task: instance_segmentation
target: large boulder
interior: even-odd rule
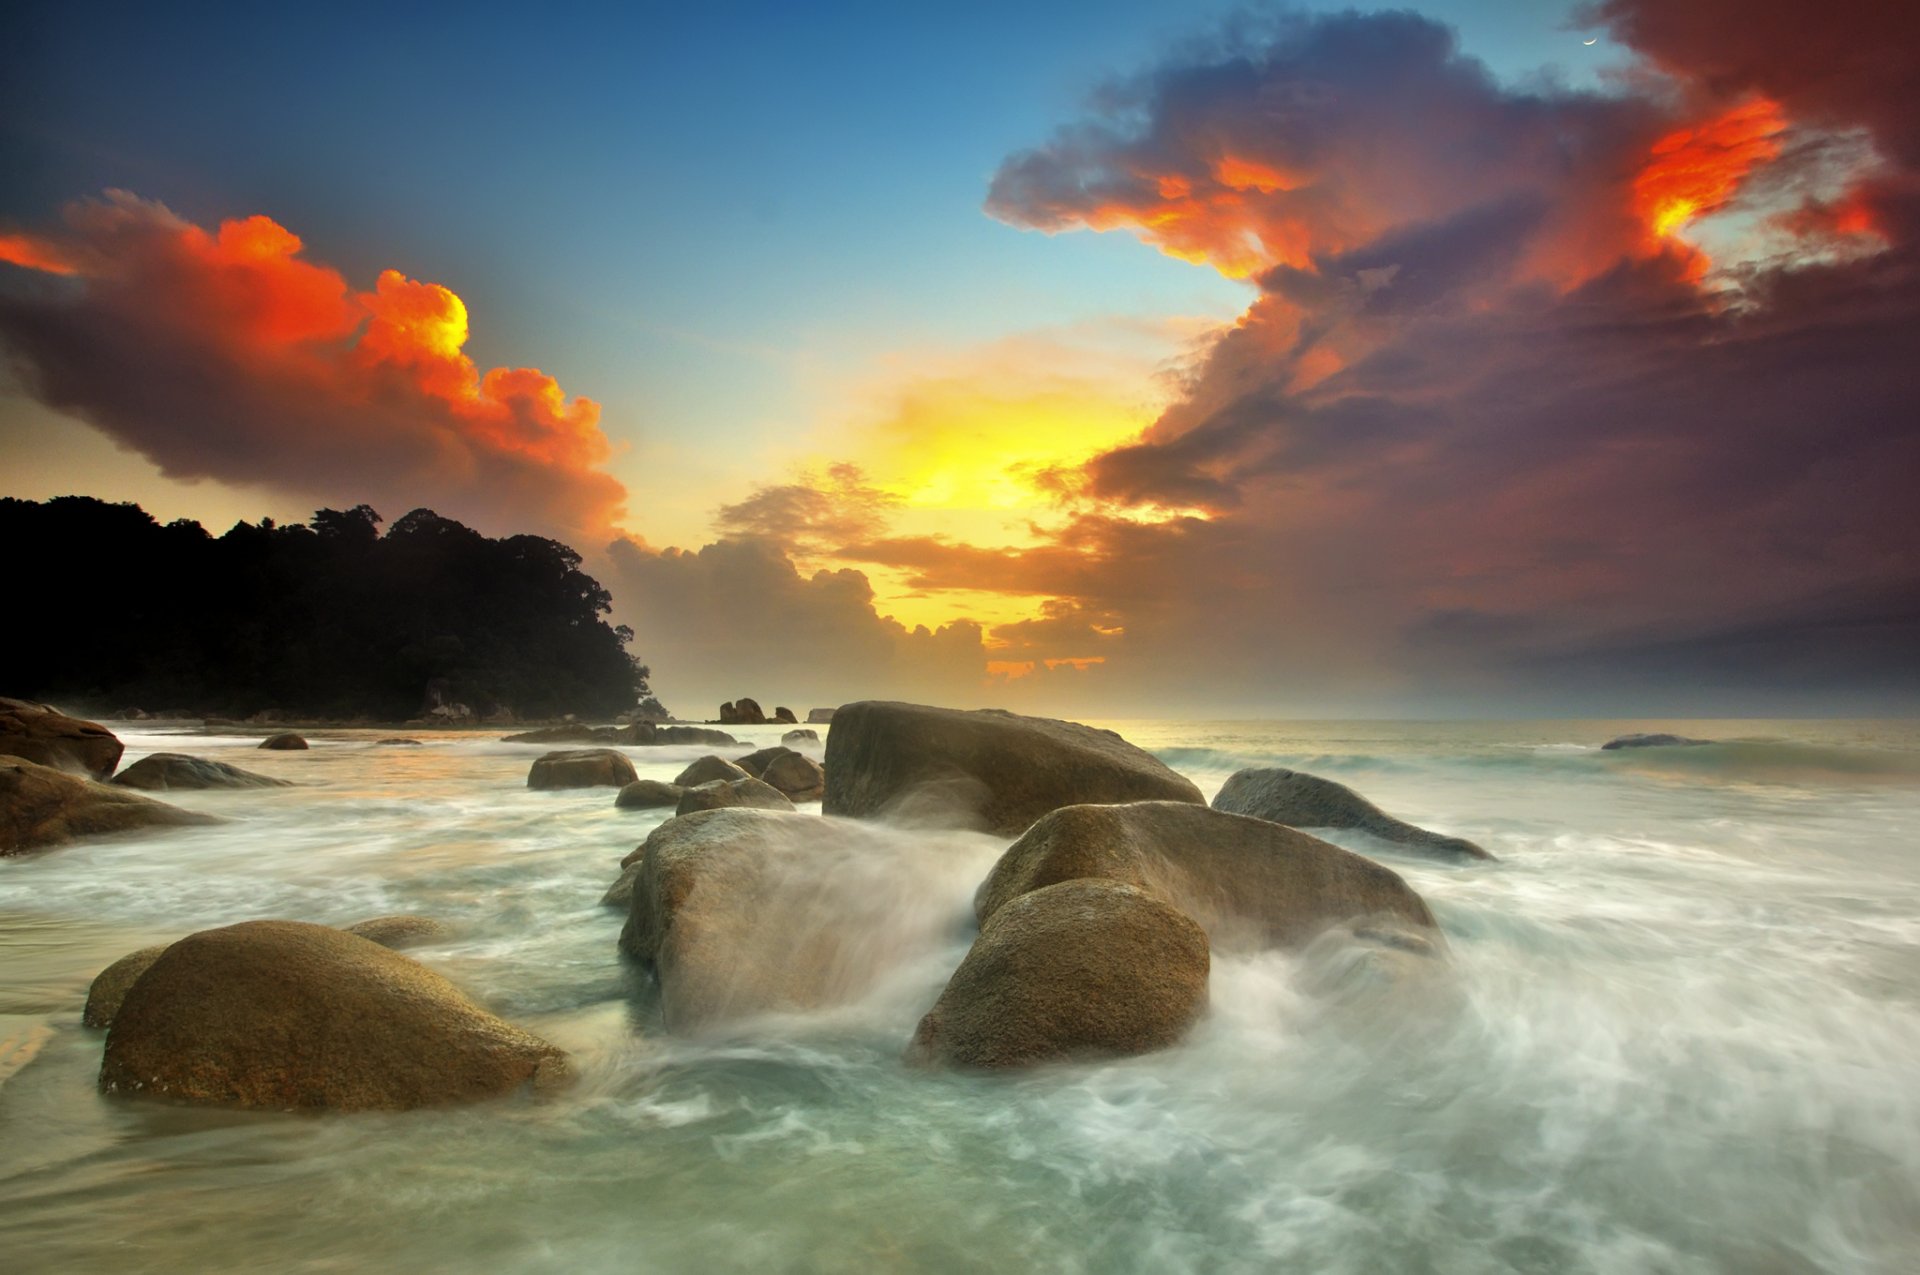
[[[1365,926],[1378,933],[1409,932],[1421,943],[1438,943],[1438,928],[1425,902],[1391,869],[1289,827],[1180,802],[1069,806],[1042,817],[1002,855],[976,894],[976,914],[983,926],[1014,899],[1063,881],[1090,878],[1118,881],[1143,889],[1198,921],[1216,948],[1250,950],[1270,947],[1299,948],[1327,929],[1345,925]]]
[[[147,1094],[192,1103],[264,1109],[394,1110],[477,1101],[509,1093],[529,1084],[541,1089],[566,1079],[567,1061],[564,1052],[484,1011],[439,974],[376,943],[330,927],[285,921],[253,921],[191,935],[169,946],[128,990],[109,1031],[99,1081],[102,1092]]]
[[[977,1068],[1005,1068],[1092,1057],[1138,1054],[1167,1047],[1179,1041],[1207,1007],[1210,958],[1207,937],[1195,921],[1150,892],[1115,880],[1069,880],[1019,896],[994,912],[931,1010],[922,1019],[906,1053],[909,1063]]]
[[[719,780],[735,780],[752,777],[753,773],[741,765],[713,755],[707,755],[696,760],[683,769],[673,782],[682,788]]]
[[[652,779],[636,779],[622,787],[616,796],[615,807],[622,809],[650,809],[673,806],[678,803],[684,790],[683,786]]]
[[[282,733],[267,737],[258,745],[259,749],[282,751],[301,751],[310,749],[308,741],[300,735],[293,733]]]
[[[623,787],[638,778],[631,762],[622,754],[610,748],[559,750],[545,754],[531,765],[526,784],[530,789],[565,789],[601,786]]]
[[[683,788],[676,806],[676,815],[685,815],[702,811],[735,807],[790,811],[794,809],[792,801],[771,785],[749,776],[736,779],[716,779]]]
[[[760,725],[766,723],[767,719],[760,705],[750,698],[743,697],[739,700],[722,704],[719,710],[718,720],[722,724]]]
[[[1614,738],[1600,746],[1603,751],[1654,747],[1699,746],[1710,744],[1715,741],[1690,738],[1669,733],[1631,733]]]
[[[118,787],[100,783],[16,757],[0,757],[0,856],[63,845],[79,837],[132,831],[146,828],[213,824],[221,821],[209,815],[183,810]]]
[[[839,708],[827,742],[824,812],[861,818],[884,818],[915,825],[971,828],[1014,837],[1046,812],[1073,804],[1164,800],[1204,804],[1204,799],[1191,782],[1113,732],[1064,721],[1020,716],[1001,710],[968,711],[868,700]]]
[[[48,706],[0,696],[0,756],[14,756],[54,769],[83,773],[101,781],[112,775],[124,750],[120,741],[105,726],[68,716]]]
[[[111,782],[116,785],[149,791],[258,788],[292,786],[286,781],[258,774],[221,762],[175,753],[155,753],[144,757],[115,776]]]
[[[783,745],[776,745],[760,749],[734,759],[734,763],[748,774],[757,778],[762,776],[768,764],[777,757],[793,751]]]
[[[140,949],[113,962],[97,975],[90,986],[83,1012],[83,1025],[98,1028],[109,1027],[131,987],[170,946],[163,943]]]
[[[1214,810],[1248,816],[1297,828],[1358,829],[1387,842],[1441,858],[1491,860],[1495,856],[1470,840],[1432,832],[1390,816],[1352,789],[1329,779],[1283,768],[1247,768],[1232,775],[1212,803]]]
[[[760,778],[795,802],[819,800],[823,798],[825,787],[825,771],[819,762],[798,753],[787,751],[781,756],[771,759],[761,773]]]
[[[651,967],[658,981],[664,1022],[672,1030],[695,1030],[757,1013],[815,1008],[844,1002],[865,993],[894,964],[886,935],[899,910],[898,890],[920,867],[898,847],[859,825],[794,813],[731,808],[684,815],[662,823],[622,865],[639,869],[631,885],[631,910],[618,942],[622,951]]]

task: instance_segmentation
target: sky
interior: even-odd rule
[[[1871,714],[1920,711],[1920,569],[1912,488],[1919,471],[1920,16],[1872,0],[1537,3],[1455,0],[1390,11],[1122,2],[1103,4],[586,6],[23,6],[0,62],[0,495],[95,494],[210,526],[369,502],[390,520],[422,505],[491,533],[536,532],[572,543],[607,587],[668,705],[693,718],[738,695],[799,706],[883,696],[1096,716]]]

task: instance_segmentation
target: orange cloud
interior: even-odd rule
[[[1633,211],[1647,230],[1649,246],[1661,251],[1693,221],[1726,209],[1752,173],[1778,158],[1787,122],[1778,104],[1760,96],[1730,108],[1702,122],[1670,132],[1652,144],[1647,163],[1634,178],[1632,192]]]
[[[611,453],[594,400],[569,396],[554,378],[535,368],[479,368],[464,351],[469,335],[468,308],[453,290],[387,269],[371,291],[355,291],[337,269],[306,259],[301,237],[265,215],[228,220],[211,232],[123,191],[69,206],[59,233],[0,237],[0,258],[29,269],[78,279],[81,289],[8,299],[0,310],[0,332],[19,355],[29,385],[47,405],[84,418],[176,476],[268,486],[327,499],[408,507],[431,503],[478,525],[600,540],[623,508],[625,488],[599,468]]]

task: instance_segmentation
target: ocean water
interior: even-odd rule
[[[1497,722],[1493,723],[1105,722],[1213,792],[1241,765],[1284,764],[1345,781],[1402,818],[1481,842],[1501,861],[1460,867],[1409,858],[1355,836],[1328,836],[1394,866],[1430,901],[1450,941],[1448,995],[1416,998],[1343,968],[1339,951],[1215,958],[1210,1015],[1181,1047],[1143,1058],[984,1077],[905,1070],[899,1052],[968,945],[970,894],[1005,843],[973,835],[885,834],[847,864],[857,905],[812,901],[820,923],[863,935],[844,1005],[680,1039],[661,1031],[642,981],[616,954],[621,915],[597,905],[619,862],[665,814],[615,811],[610,791],[528,792],[523,776],[541,747],[503,744],[492,734],[425,734],[423,748],[376,748],[377,732],[313,732],[310,753],[257,752],[254,738],[129,732],[127,763],[152,750],[192,751],[299,782],[284,790],[168,796],[231,821],[0,860],[0,1266],[9,1271],[1269,1272],[1909,1272],[1920,1268],[1920,726],[1910,722]],[[496,1011],[572,1051],[581,1079],[566,1093],[456,1110],[344,1116],[217,1112],[98,1095],[102,1035],[79,1024],[87,983],[125,951],[208,927],[267,916],[343,924],[388,912],[425,912],[453,927],[450,940],[411,951]],[[1703,748],[1601,753],[1609,735],[1654,728],[1730,741]],[[701,749],[626,749],[643,776],[670,778]]]

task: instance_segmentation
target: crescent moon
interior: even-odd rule
[[[1596,44],[1597,40],[1597,36],[1583,41],[1583,45],[1590,46]]]

